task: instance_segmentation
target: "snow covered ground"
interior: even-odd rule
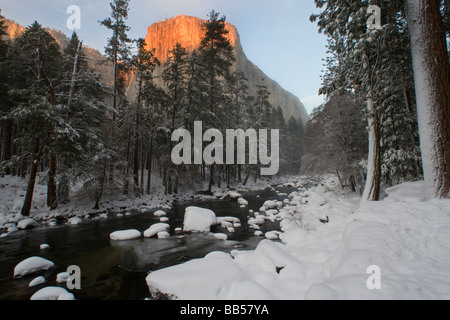
[[[173,299],[191,300],[224,299],[241,300],[280,299],[284,300],[305,299],[450,299],[450,205],[450,200],[426,200],[423,182],[405,184],[385,190],[388,195],[382,202],[360,203],[360,198],[354,195],[339,194],[338,190],[333,191],[326,186],[320,186],[304,192],[294,192],[276,217],[281,220],[282,231],[279,236],[282,242],[263,240],[254,251],[234,251],[229,254],[214,252],[202,259],[191,261],[180,265],[150,273],[146,280],[152,294],[155,298],[162,294]]]

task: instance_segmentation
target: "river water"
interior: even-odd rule
[[[254,230],[247,225],[249,209],[258,210],[266,200],[283,200],[288,196],[279,196],[272,188],[263,191],[243,193],[243,197],[249,202],[249,206],[242,210],[236,201],[222,200],[195,201],[176,204],[168,211],[171,239],[144,239],[120,242],[110,241],[109,236],[113,231],[132,229],[137,229],[143,232],[160,219],[150,214],[140,214],[136,212],[130,216],[115,217],[104,220],[88,221],[77,226],[59,225],[51,227],[43,226],[30,230],[17,232],[0,239],[0,300],[15,300],[28,299],[37,291],[46,286],[65,286],[56,283],[56,275],[61,272],[65,272],[70,265],[78,265],[81,270],[81,290],[72,291],[77,300],[141,300],[150,296],[145,280],[149,272],[176,265],[193,259],[202,258],[209,253],[215,251],[231,252],[233,250],[253,250],[263,238],[254,236]],[[218,225],[211,231],[229,234],[228,241],[218,240],[206,234],[175,234],[175,228],[182,227],[185,208],[189,206],[196,206],[213,210],[218,217],[231,216],[239,218],[243,225],[234,233],[228,233]],[[13,267],[23,260],[33,256],[40,256],[55,263],[55,267],[48,271],[40,274],[46,278],[47,282],[39,287],[28,288],[29,282],[39,275],[35,275],[13,280]],[[260,229],[264,232],[279,229],[278,223],[266,222]],[[288,194],[298,189],[289,187],[275,188],[281,193]],[[40,244],[50,244],[50,250],[40,250]]]

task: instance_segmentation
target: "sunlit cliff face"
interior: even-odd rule
[[[249,90],[249,94],[256,95],[257,90],[257,86],[262,84],[266,86],[271,94],[269,100],[274,107],[282,106],[286,120],[292,117],[297,119],[301,119],[305,125],[308,118],[307,113],[303,105],[297,97],[284,89],[277,83],[265,75],[258,67],[248,60],[242,47],[239,34],[237,28],[230,23],[226,23],[226,28],[229,30],[228,37],[234,49],[236,61],[231,71],[243,71],[248,80]],[[178,42],[189,52],[198,49],[203,35],[202,24],[206,21],[199,18],[187,16],[178,16],[154,24],[149,27],[147,31],[147,35],[145,39],[148,51],[155,48],[155,53],[162,66],[168,60],[169,52]],[[163,86],[162,80],[159,76],[162,72],[162,67],[158,67],[156,70],[155,82],[160,81],[159,85]],[[133,86],[130,86],[129,96],[134,96]]]

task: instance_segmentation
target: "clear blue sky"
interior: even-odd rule
[[[322,59],[326,57],[326,38],[317,32],[317,26],[309,21],[310,14],[317,11],[312,0],[144,0],[131,0],[128,24],[131,28],[130,37],[135,38],[145,37],[147,27],[156,22],[179,15],[189,15],[207,19],[207,13],[213,9],[226,16],[228,21],[238,28],[244,50],[248,58],[270,77],[302,100],[309,112],[324,100],[316,95],[321,83],[320,77],[324,68]],[[81,29],[77,31],[81,39],[89,46],[103,51],[107,39],[110,35],[106,29],[99,25],[98,21],[110,15],[109,0],[0,0],[0,7],[4,16],[26,26],[36,20],[44,26],[60,30],[69,35],[73,32],[67,28],[66,23],[69,16],[66,12],[69,5],[78,5],[81,9]]]

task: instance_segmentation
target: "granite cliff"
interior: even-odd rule
[[[271,93],[270,102],[274,107],[281,106],[285,115],[286,119],[293,117],[301,121],[305,124],[309,118],[306,110],[299,98],[282,88],[278,83],[271,79],[266,75],[246,57],[242,46],[237,28],[231,24],[227,23],[226,26],[229,32],[228,37],[234,49],[234,53],[236,58],[236,62],[233,67],[233,71],[239,70],[244,72],[249,82],[249,93],[256,96],[257,86],[263,84],[268,87],[269,92]],[[201,26],[204,20],[195,17],[185,16],[178,16],[151,25],[147,30],[147,34],[145,38],[148,49],[156,48],[156,57],[161,61],[161,66],[168,60],[169,52],[178,41],[189,53],[198,48],[203,35]],[[160,76],[162,72],[162,66],[156,69],[156,80],[161,87],[163,82]],[[129,92],[129,96],[133,96],[135,91],[132,85]]]

